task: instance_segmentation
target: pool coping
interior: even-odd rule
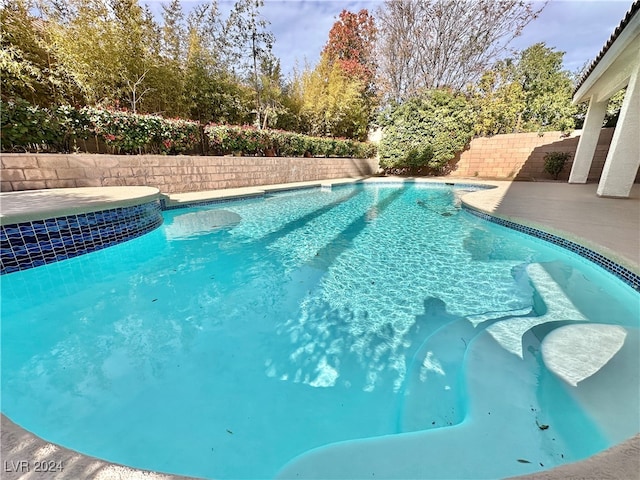
[[[635,274],[640,276],[640,249],[631,255],[620,253],[610,246],[603,245],[597,238],[591,238],[588,234],[575,232],[565,226],[559,227],[557,218],[553,218],[555,225],[551,220],[550,216],[539,215],[534,219],[525,213],[517,212],[518,207],[510,210],[502,206],[513,184],[520,186],[529,185],[536,188],[541,185],[553,186],[558,184],[551,183],[519,182],[485,182],[497,186],[492,190],[484,190],[467,194],[461,200],[464,206],[470,211],[482,213],[492,218],[483,218],[496,223],[531,234],[539,238],[543,238],[536,232],[529,233],[529,230],[534,229],[544,233],[548,236],[561,237],[592,251],[622,266]],[[612,199],[596,197],[596,184],[560,184],[559,186],[582,189],[583,196],[585,188],[593,192],[593,199],[600,205]],[[637,199],[613,199],[617,202],[637,202]],[[640,191],[640,185],[636,185],[636,191]],[[564,246],[552,239],[551,242]],[[540,211],[545,207],[539,207]],[[503,214],[503,210],[509,212]]]
[[[159,227],[163,223],[159,189],[150,187],[119,187],[40,190],[3,193],[0,197],[0,243],[2,247],[0,254],[0,276],[68,259],[119,244],[145,234]]]
[[[22,463],[32,470],[36,461],[60,461],[69,467],[51,477],[51,473],[30,471],[30,479],[104,478],[188,479],[192,477],[141,470],[97,459],[48,442],[25,430],[1,413],[2,441],[2,458],[16,467]],[[496,188],[508,188],[510,182],[442,177],[429,179],[393,177],[362,177],[247,188],[162,196],[157,191],[144,193],[141,198],[160,199],[165,209],[184,208],[192,206],[224,202],[239,199],[248,199],[265,196],[269,193],[361,183],[426,183],[480,186],[484,185]],[[614,478],[640,478],[640,433],[606,450],[584,460],[528,475],[510,478],[533,480],[558,480],[568,478],[599,479],[607,477]],[[461,200],[464,206],[492,217],[537,229],[541,231],[571,239],[591,250],[610,258],[615,254],[608,249],[576,235],[519,217],[496,214],[494,210],[472,200],[479,192],[463,195]],[[113,202],[125,202],[115,205],[106,199],[94,199],[71,213],[68,209],[42,209],[34,218],[35,212],[17,212],[0,216],[0,224],[14,224],[16,218],[26,221],[39,220],[38,215],[56,216],[99,211],[108,208],[141,204],[140,199],[114,199]],[[640,267],[616,255],[613,260],[637,272]],[[23,472],[9,471],[4,467],[3,478],[12,479],[23,478]],[[3,194],[3,204],[6,196],[26,192],[11,192]],[[121,187],[126,188],[152,188],[148,187]]]
[[[112,187],[95,187],[63,188],[43,190],[33,190],[14,192],[1,192],[0,197],[0,225],[9,225],[66,216],[91,213],[104,210],[135,206],[161,199],[160,191],[154,187],[134,187],[114,186]]]

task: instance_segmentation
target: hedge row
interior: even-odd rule
[[[260,130],[254,127],[246,126],[218,125],[212,124],[205,127],[204,131],[209,143],[209,150],[214,153],[223,155],[231,153],[241,152],[246,155],[312,156],[370,158],[376,155],[376,147],[372,144],[345,139],[314,137],[294,132],[280,130],[264,129]]]
[[[167,119],[154,115],[143,115],[85,107],[78,109],[68,106],[60,106],[54,109],[47,109],[33,106],[23,100],[15,102],[2,102],[0,106],[2,151],[29,151],[66,152],[83,149],[87,140],[93,139],[104,143],[112,153],[159,153],[174,154],[192,152],[200,142],[200,127],[198,123],[179,119]]]
[[[180,119],[168,119],[155,115],[144,115],[86,107],[78,109],[68,106],[46,109],[34,106],[24,101],[8,102],[1,101],[0,106],[1,128],[1,151],[6,152],[66,152],[87,150],[87,143],[96,142],[95,150],[100,152],[100,144],[104,145],[109,153],[139,154],[146,153],[159,154],[204,153],[222,155],[240,152],[245,155],[257,155],[278,154],[284,156],[297,156],[310,155],[369,158],[377,154],[375,145],[350,140],[312,137],[292,132],[276,130],[261,130],[246,126],[208,125],[203,128],[199,123]]]

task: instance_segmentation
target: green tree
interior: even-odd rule
[[[282,110],[278,114],[275,127],[280,129],[294,131],[301,133],[308,132],[309,128],[302,113],[303,108],[304,98],[302,75],[296,69],[291,77],[282,83],[280,101],[282,106]]]
[[[217,66],[211,52],[205,43],[205,38],[198,27],[197,17],[193,17],[190,21],[184,81],[183,102],[190,118],[197,120],[202,123],[214,122],[219,123],[245,123],[250,120],[251,102],[251,91],[230,74]]]
[[[272,49],[275,38],[268,28],[269,22],[262,17],[260,10],[264,4],[263,0],[237,0],[228,18],[223,32],[224,40],[224,50],[226,54],[225,64],[231,66],[235,74],[252,85],[255,95],[255,120],[256,126],[261,127],[264,113],[264,108],[262,102],[262,91],[260,79],[259,65],[266,59],[272,56]]]
[[[273,35],[266,30],[267,23],[260,15],[261,0],[238,0],[227,18],[222,18],[216,0],[195,5],[186,18],[179,0],[172,0],[163,8],[161,25],[156,22],[148,7],[141,7],[138,0],[38,0],[37,7],[34,0],[16,0],[2,3],[0,14],[3,29],[0,68],[2,79],[2,98],[8,100],[24,98],[33,104],[48,106],[67,104],[123,108],[140,113],[158,113],[169,116],[188,116],[204,123],[212,121],[242,123],[260,120],[260,125],[275,125],[286,111],[279,63],[271,53]]]
[[[180,0],[172,0],[170,4],[162,6],[162,16],[163,20],[162,33],[162,55],[176,65],[180,65],[183,61],[184,55],[186,31],[185,19]]]
[[[329,32],[329,38],[321,54],[320,60],[314,70],[306,69],[300,79],[301,116],[310,134],[325,136],[339,136],[363,140],[367,138],[368,128],[376,103],[373,81],[375,70],[375,64],[373,52],[376,31],[373,19],[366,9],[356,13],[343,10]]]
[[[561,69],[564,52],[556,52],[541,42],[522,51],[517,58],[497,62],[492,69],[484,73],[480,80],[472,89],[472,94],[478,115],[476,133],[483,135],[529,131],[571,130],[574,126],[574,116],[578,109],[571,104],[573,84],[569,73]]]
[[[562,70],[562,63],[564,52],[560,52],[548,47],[543,43],[537,43],[522,52],[519,59],[517,69],[517,77],[523,89],[525,106],[522,116],[523,128],[527,131],[569,130],[573,128],[574,124],[573,116],[576,110],[571,101],[573,86],[569,72]]]
[[[319,63],[313,71],[306,70],[302,76],[302,104],[301,113],[309,127],[309,131],[312,135],[366,139],[369,116],[369,106],[366,98],[361,94],[364,88],[360,80],[348,76],[338,63],[331,64],[324,54]]]
[[[128,59],[129,49],[127,43],[126,29],[120,22],[127,21],[123,5],[111,5],[95,0],[71,0],[65,10],[54,9],[50,11],[48,23],[52,47],[56,53],[62,68],[78,83],[89,104],[103,104],[112,105],[126,99],[125,79],[136,82],[127,70],[127,64],[139,67],[134,60],[140,56],[135,54],[140,49],[135,45],[131,46],[132,59]]]
[[[484,73],[472,92],[472,96],[477,112],[477,118],[475,128],[476,135],[491,135],[517,132],[521,127],[521,119],[525,106],[525,100],[522,85],[515,80],[515,67],[512,61],[503,61],[497,63],[493,69]]]
[[[153,19],[149,17],[148,11],[142,8],[136,0],[110,0],[111,7],[115,20],[114,25],[117,36],[116,49],[115,53],[119,60],[121,67],[119,74],[120,80],[117,84],[121,93],[118,100],[126,102],[127,106],[135,113],[139,110],[150,111],[142,105],[146,96],[155,90],[154,86],[147,80],[147,76],[152,69],[157,68],[158,62],[159,33]]]
[[[616,126],[626,91],[626,87],[625,87],[612,96],[609,100],[605,117],[603,125],[605,127],[614,127]]]
[[[3,99],[24,99],[35,105],[48,106],[58,103],[80,103],[83,99],[80,87],[72,76],[67,73],[65,69],[60,67],[55,51],[51,47],[51,42],[46,22],[30,13],[37,10],[32,2],[25,0],[16,0],[12,2],[4,2],[0,8],[0,21],[2,28],[0,59],[0,77],[2,81],[1,95]]]
[[[183,102],[183,91],[185,87],[184,72],[185,59],[186,55],[187,31],[185,17],[179,0],[172,0],[170,4],[162,6],[162,26],[153,25],[149,28],[156,32],[157,39],[149,44],[153,49],[151,53],[156,59],[152,64],[146,76],[147,83],[152,89],[152,95],[147,96],[144,100],[144,108],[148,111],[174,117],[183,117],[189,114]]]
[[[416,173],[444,173],[449,162],[466,146],[473,136],[475,117],[472,105],[464,95],[449,89],[426,90],[419,96],[413,97],[403,103],[391,104],[380,113],[378,123],[383,129],[383,135],[379,147],[380,164],[384,169],[405,171]]]
[[[282,74],[279,60],[272,55],[260,59],[259,80],[261,95],[262,113],[262,128],[275,127],[278,125],[278,119],[280,115],[287,115],[288,113],[283,100],[284,91]]]

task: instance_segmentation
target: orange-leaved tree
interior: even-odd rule
[[[356,78],[369,89],[373,89],[373,81],[376,69],[374,50],[376,35],[376,29],[374,19],[365,8],[356,13],[345,10],[342,11],[330,31],[328,41],[322,52],[327,58],[330,63],[337,63],[348,76]]]

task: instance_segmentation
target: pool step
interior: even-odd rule
[[[539,368],[536,357],[529,355],[522,359],[501,348],[486,331],[481,331],[471,342],[464,358],[465,392],[460,393],[468,400],[468,411],[463,422],[449,427],[332,444],[306,453],[289,462],[279,473],[277,478],[317,478],[336,479],[359,478],[493,478],[531,473],[555,466],[570,459],[572,455],[553,430],[539,428],[549,421],[540,414],[537,391]],[[539,344],[535,335],[526,335],[526,347],[538,348]],[[457,335],[460,331],[455,327],[449,333]]]
[[[463,361],[467,346],[478,332],[467,319],[459,319],[444,326],[428,337],[426,341],[419,347],[408,366],[403,394],[400,399],[401,404],[398,410],[398,432],[409,432],[450,426],[462,422],[466,412],[465,405],[460,399],[464,396],[463,373]]]
[[[526,266],[526,272],[539,295],[546,306],[546,312],[541,315],[516,317],[497,322],[487,327],[487,330],[502,347],[518,357],[523,358],[522,338],[527,331],[534,327],[548,322],[561,321],[587,321],[586,317],[579,311],[567,296],[564,291],[547,271],[544,265],[539,263],[533,263]]]

